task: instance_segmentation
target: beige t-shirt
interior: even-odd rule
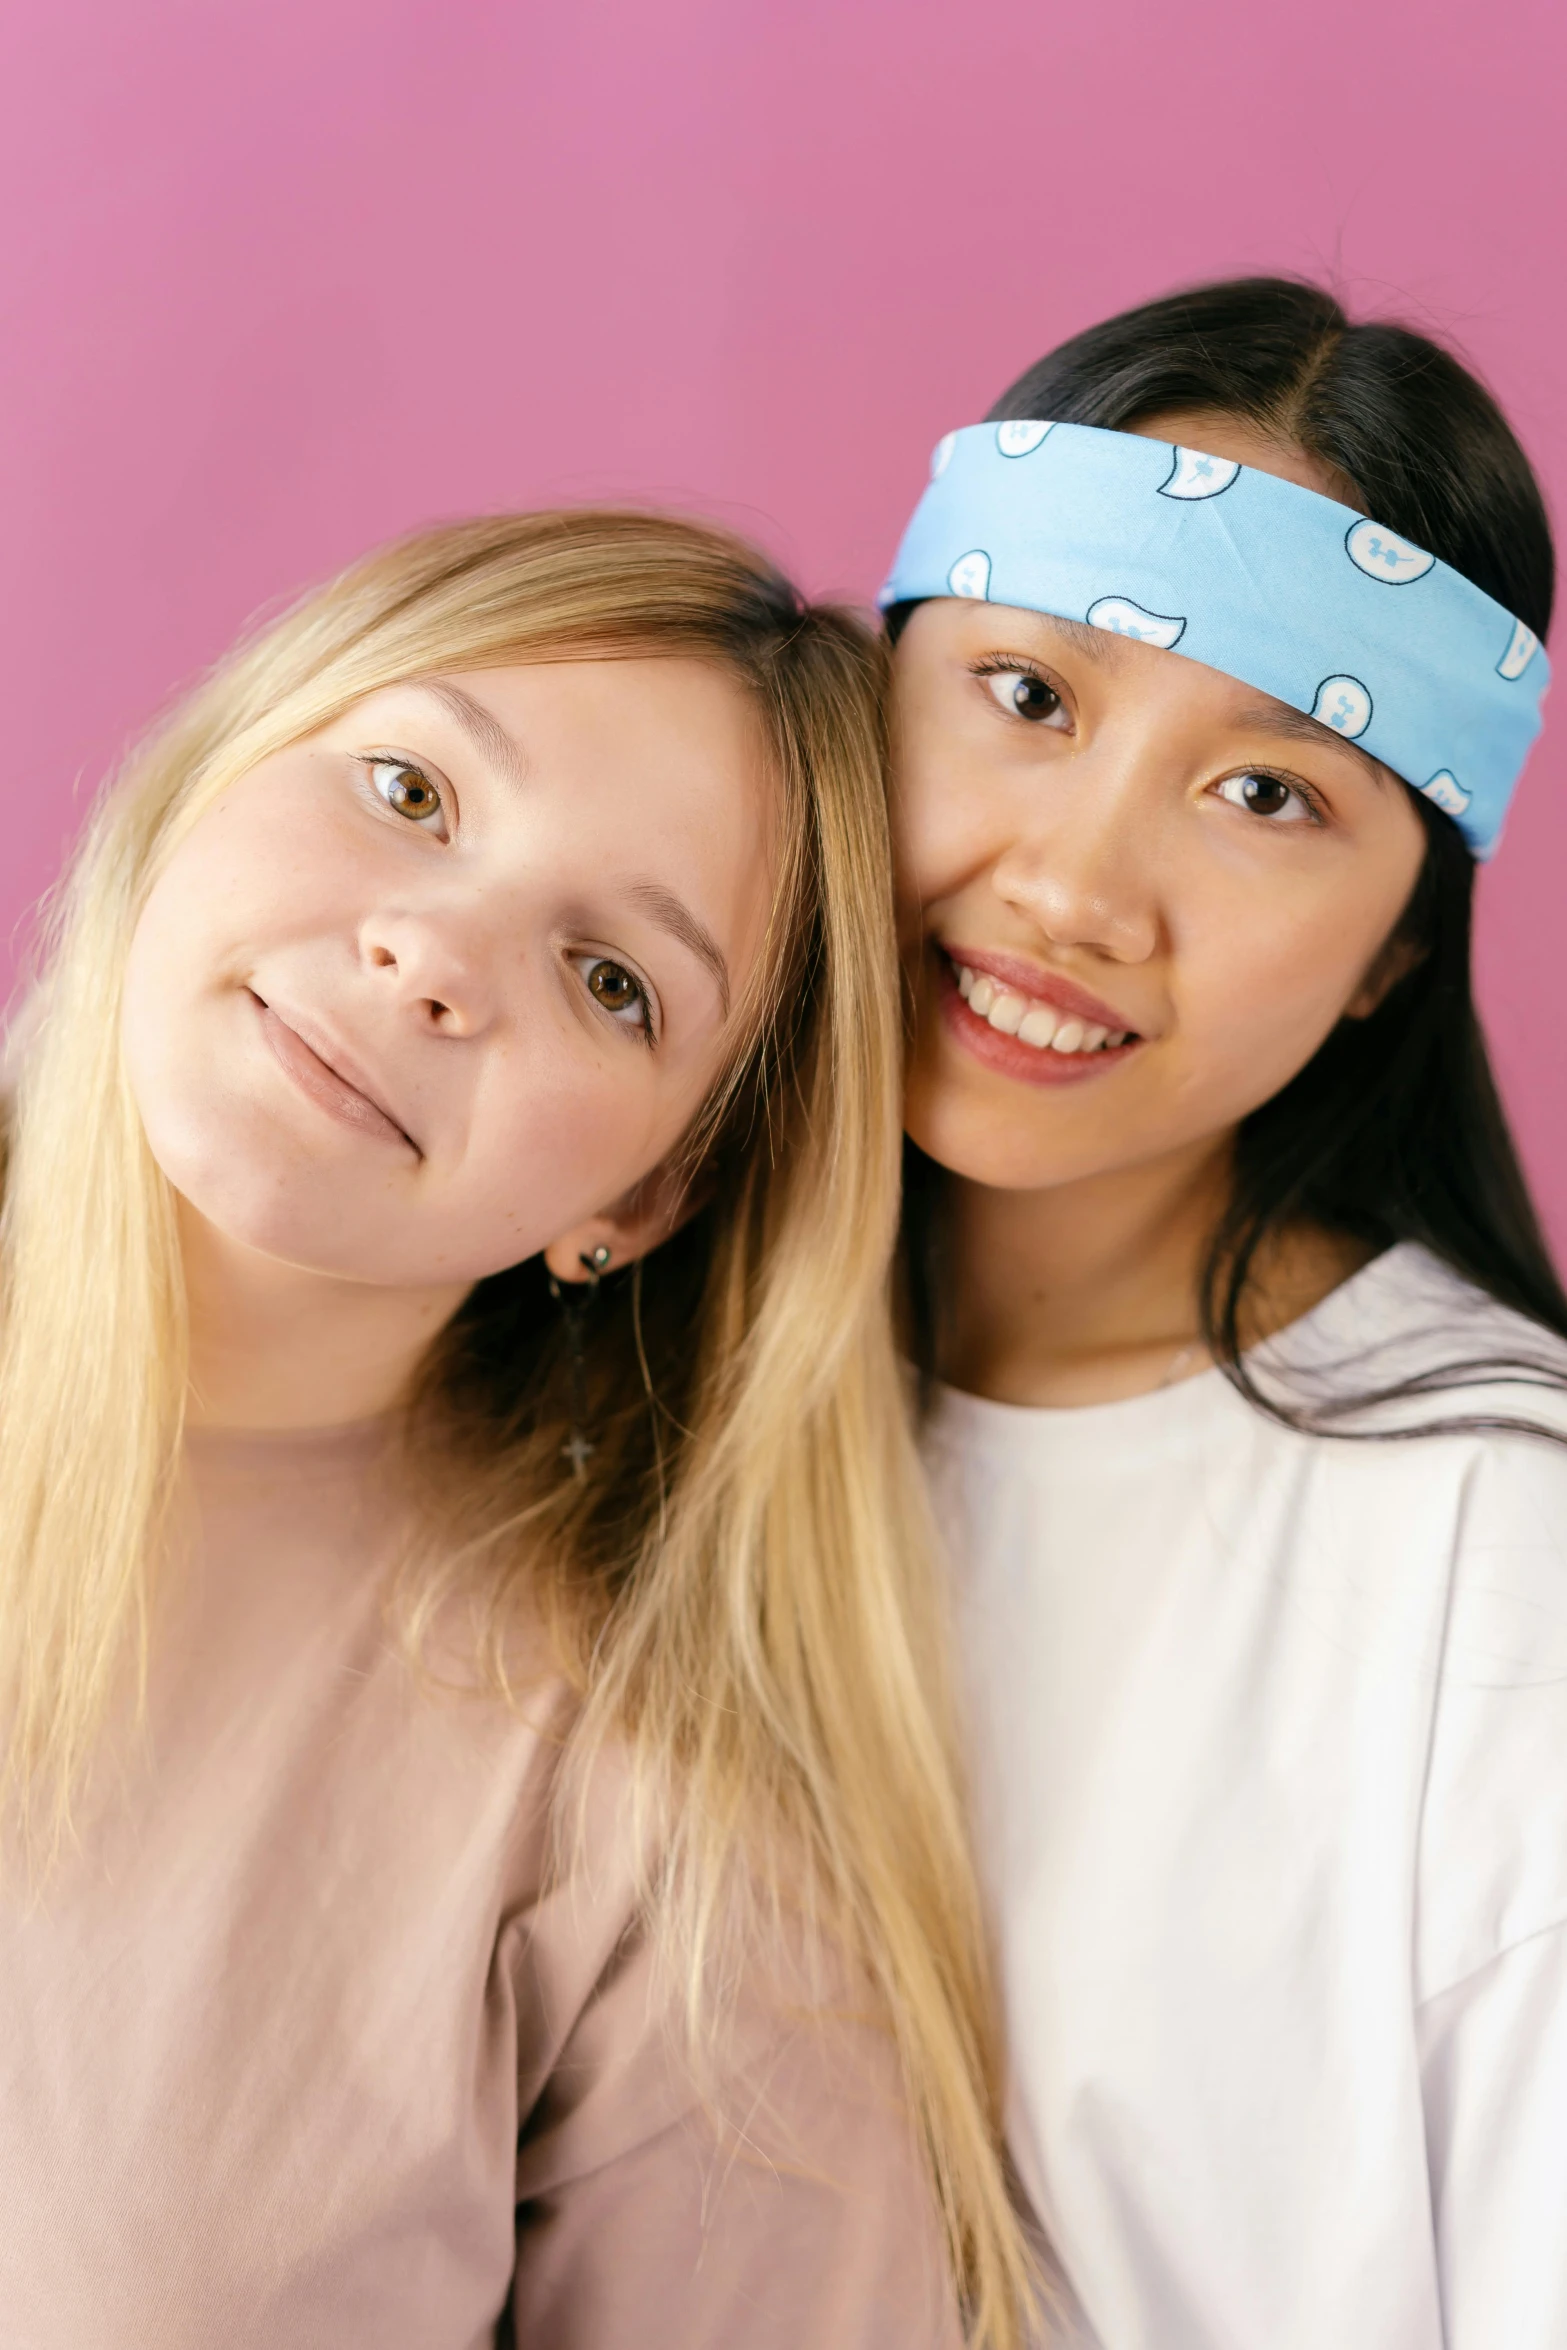
[[[614,1834],[565,1880],[546,1883],[546,1818],[568,1696],[548,1688],[519,1717],[484,1697],[436,1694],[411,1673],[385,1631],[384,1570],[398,1534],[378,1429],[193,1437],[187,1450],[200,1536],[165,1605],[155,1641],[148,1732],[98,1790],[76,1849],[31,1898],[12,1867],[0,1889],[0,2342],[26,2350],[462,2350],[514,2341],[523,2350],[955,2350],[959,2331],[929,2198],[883,2034],[842,2017],[816,2023],[755,1997],[741,2015],[720,2116],[697,2097],[649,1998],[649,1970]]]

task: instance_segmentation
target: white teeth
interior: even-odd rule
[[[1021,1042],[1037,1050],[1053,1049],[1066,1055],[1115,1048],[1125,1043],[1131,1031],[1115,1031],[1074,1018],[1067,1018],[1047,1004],[1032,1002],[1005,989],[987,975],[955,964],[957,988],[972,1011],[1000,1034],[1015,1035]]]

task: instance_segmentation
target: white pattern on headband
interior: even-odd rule
[[[1089,624],[1105,631],[1168,649],[1176,645],[1187,625],[1184,617],[1162,615],[1148,610],[1126,596],[1109,596],[1098,599],[1085,614]]]
[[[1038,448],[1054,427],[1050,422],[1015,420],[1001,423],[997,428],[996,439],[998,450],[1005,457],[1016,459],[1030,454]]]
[[[991,567],[990,557],[985,551],[976,549],[966,553],[953,563],[948,574],[948,589],[953,596],[967,599],[984,600],[988,597]]]
[[[1350,558],[1362,572],[1384,584],[1409,584],[1430,572],[1436,559],[1433,555],[1370,520],[1362,520],[1354,525],[1346,535],[1345,546]]]
[[[1215,457],[1198,450],[1175,446],[1171,472],[1160,488],[1159,494],[1179,500],[1199,500],[1219,495],[1231,486],[1241,471],[1239,462]]]
[[[1349,739],[1360,737],[1370,723],[1373,711],[1372,697],[1362,681],[1348,675],[1334,675],[1324,679],[1319,687],[1310,715],[1328,728]]]

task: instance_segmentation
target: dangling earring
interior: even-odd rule
[[[584,1432],[586,1417],[586,1360],[583,1327],[597,1297],[601,1276],[611,1262],[612,1250],[602,1242],[590,1252],[578,1255],[586,1276],[585,1285],[563,1284],[551,1274],[549,1284],[551,1296],[560,1304],[565,1322],[570,1394],[570,1431],[562,1450],[579,1482],[585,1475],[585,1467],[595,1448]],[[586,1295],[576,1294],[585,1286]]]

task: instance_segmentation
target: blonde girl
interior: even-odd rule
[[[874,646],[725,534],[647,515],[552,513],[437,529],[371,556],[236,653],[166,726],[99,810],[60,901],[10,1124],[0,1381],[0,1622],[7,1846],[0,1908],[0,2335],[31,2348],[542,2346],[1007,2343],[1021,2270],[996,2153],[996,2050],[950,1755],[939,1636],[883,1304],[896,1209],[897,1037]]]

